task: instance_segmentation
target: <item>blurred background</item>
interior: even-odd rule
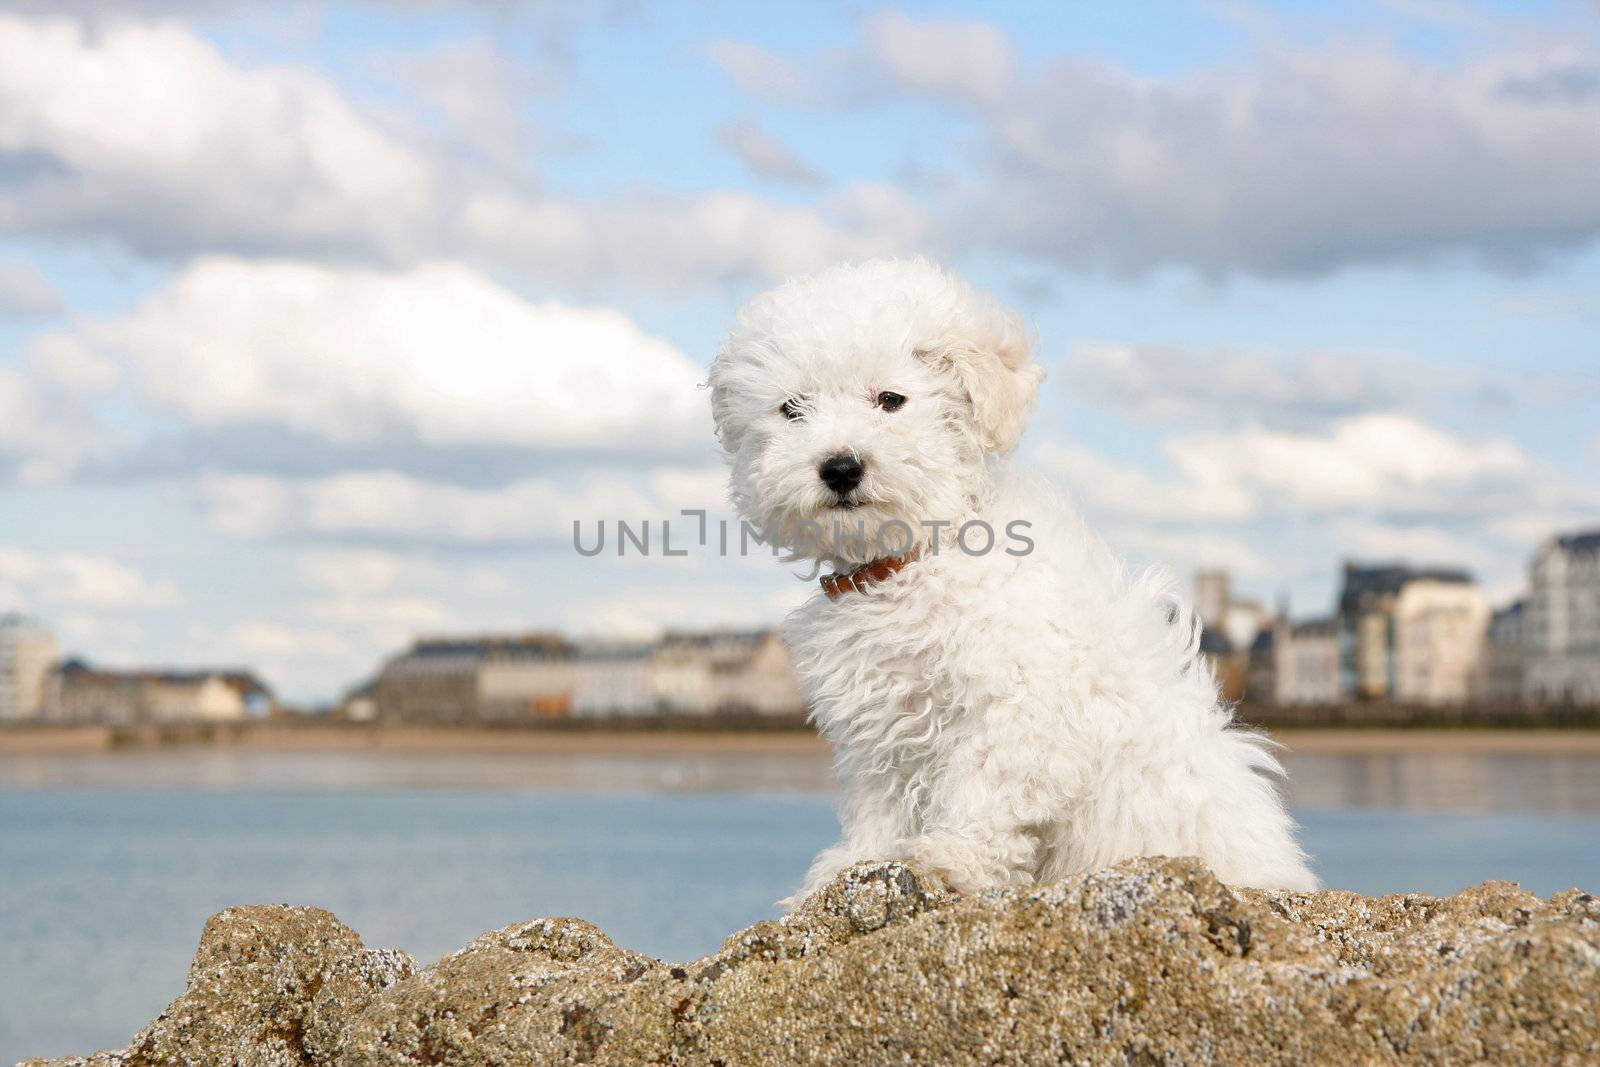
[[[1036,327],[1049,376],[1021,458],[1059,481],[1119,553],[1192,579],[1209,658],[1227,694],[1286,743],[1292,796],[1325,882],[1364,892],[1449,891],[1495,876],[1547,893],[1600,877],[1600,6],[1590,2],[805,3],[495,0],[292,1],[0,0],[0,951],[0,1060],[118,1045],[176,994],[204,917],[229,904],[284,900],[328,906],[374,943],[435,958],[488,928],[543,914],[582,913],[630,948],[688,959],[771,910],[834,831],[827,769],[774,627],[816,587],[766,555],[715,551],[727,507],[702,379],[734,307],[764,286],[844,258],[925,252],[1014,303]]]

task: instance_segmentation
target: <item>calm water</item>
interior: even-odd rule
[[[591,919],[623,945],[666,958],[686,959],[713,950],[725,934],[773,913],[769,903],[790,890],[809,859],[836,831],[820,761],[781,757],[496,757],[200,751],[0,758],[0,1061],[119,1045],[178,993],[203,920],[225,905],[254,902],[316,903],[335,912],[373,945],[402,947],[428,961],[486,930],[540,915],[575,914]],[[1294,798],[1308,846],[1327,884],[1373,894],[1411,890],[1446,893],[1494,876],[1513,879],[1544,895],[1574,885],[1600,887],[1600,756],[1318,756],[1291,759]]]

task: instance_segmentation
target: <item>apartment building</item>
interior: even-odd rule
[[[16,613],[0,614],[0,722],[39,719],[45,712],[49,673],[59,654],[53,635],[39,623]]]
[[[365,710],[369,700],[372,716],[387,722],[469,723],[509,723],[566,718],[634,717],[653,714],[700,716],[743,714],[787,714],[803,712],[804,702],[782,641],[774,631],[718,631],[670,634],[651,643],[571,642],[557,635],[537,634],[514,637],[442,638],[422,640],[384,665],[375,680],[347,704]]]
[[[1294,623],[1284,619],[1274,627],[1273,660],[1274,673],[1271,682],[1271,700],[1280,705],[1325,706],[1338,703],[1343,695],[1340,683],[1340,639],[1338,622],[1333,619],[1320,619]]]
[[[96,668],[79,660],[69,660],[51,671],[46,715],[52,721],[116,725],[238,721],[268,713],[275,702],[270,688],[252,674],[241,670],[111,670]]]
[[[1437,706],[1466,704],[1479,674],[1491,610],[1483,593],[1474,583],[1422,577],[1406,581],[1395,598],[1392,611],[1394,674],[1394,699],[1401,703]]]
[[[1340,689],[1345,696],[1366,700],[1399,700],[1398,633],[1395,612],[1403,589],[1410,583],[1423,581],[1438,585],[1473,586],[1473,578],[1465,571],[1448,568],[1415,568],[1401,564],[1363,565],[1346,561],[1337,614],[1340,632]],[[1414,633],[1410,647],[1415,653],[1419,646]],[[1414,672],[1407,691],[1411,692],[1417,676]],[[1411,670],[1418,670],[1414,657]]]
[[[1524,692],[1529,701],[1545,704],[1600,704],[1600,528],[1550,538],[1538,548],[1530,568],[1530,587],[1526,613],[1527,662]]]

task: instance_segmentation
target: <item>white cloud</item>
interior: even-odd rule
[[[1067,380],[1068,389],[1089,391],[1140,418],[1163,422],[1198,417],[1254,418],[1269,415],[1279,418],[1321,418],[1392,406],[1404,390],[1383,371],[1397,360],[1361,353],[1311,352],[1292,359],[1266,349],[1236,348],[1198,351],[1171,345],[1104,344],[1091,342],[1075,346]]]
[[[260,621],[253,621],[235,625],[226,632],[226,641],[247,653],[252,659],[259,655],[274,656],[294,656],[307,654],[327,645],[326,635],[310,632],[302,626],[293,627]]]
[[[326,79],[299,69],[232,67],[215,49],[175,23],[121,23],[97,33],[72,20],[32,20],[0,15],[0,116],[0,153],[9,157],[13,176],[0,199],[0,229],[15,232],[93,234],[110,230],[137,251],[164,255],[203,242],[211,247],[259,251],[292,249],[376,249],[389,256],[406,254],[417,239],[416,229],[444,194],[435,165],[364,118]]]
[[[40,552],[0,546],[0,605],[48,613],[67,607],[142,610],[173,608],[184,604],[183,594],[171,580],[153,578],[125,563],[102,555],[67,552]]]
[[[805,602],[817,591],[814,582],[789,581],[766,593],[756,594],[750,588],[725,582],[684,584],[659,581],[648,586],[632,589],[625,595],[600,595],[577,607],[572,619],[563,625],[570,633],[613,638],[651,639],[670,629],[704,629],[718,627],[760,627],[773,625],[775,621]]]
[[[468,260],[576,288],[612,281],[683,291],[713,281],[777,278],[848,256],[908,248],[909,204],[889,204],[883,191],[847,191],[816,209],[778,204],[739,193],[673,194],[630,193],[615,200],[574,200],[537,194],[538,179],[522,165],[522,116],[511,95],[526,82],[489,44],[467,41],[384,62],[426,96],[436,124],[358,106],[328,77],[306,68],[238,65],[178,22],[113,20],[92,26],[75,20],[0,15],[0,153],[8,178],[0,190],[0,233],[90,240],[108,237],[143,256],[174,257],[201,252],[349,260],[399,267],[436,259]],[[463,148],[496,166],[468,166],[460,157]]]
[[[756,176],[770,181],[805,186],[821,186],[825,180],[817,170],[803,160],[755,119],[744,118],[730,121],[719,126],[716,132],[716,142],[741,162]]]
[[[1157,478],[1138,468],[1101,460],[1085,450],[1054,442],[1043,442],[1036,451],[1040,462],[1057,473],[1099,515],[1148,521],[1243,521],[1271,514],[1316,515],[1381,512],[1398,515],[1493,515],[1499,509],[1526,506],[1536,495],[1542,474],[1520,448],[1503,439],[1466,440],[1405,415],[1368,414],[1336,420],[1326,429],[1296,432],[1252,428],[1239,431],[1174,435],[1164,447],[1173,477]]]
[[[776,55],[753,46],[721,42],[711,54],[738,86],[758,95],[818,106],[867,105],[894,93],[956,99],[973,106],[979,127],[976,169],[948,181],[928,212],[946,223],[940,242],[954,250],[1022,254],[1072,270],[1138,273],[1169,264],[1187,265],[1213,277],[1238,272],[1275,276],[1314,274],[1354,263],[1412,263],[1442,254],[1469,253],[1497,266],[1522,267],[1600,237],[1600,206],[1591,177],[1600,171],[1600,55],[1580,40],[1501,43],[1449,62],[1407,54],[1381,43],[1343,41],[1311,48],[1268,43],[1236,61],[1154,77],[1065,54],[1018,74],[1011,43],[997,26],[881,15],[865,20],[856,44],[803,57]]]
[[[105,453],[110,445],[105,429],[94,414],[91,402],[111,389],[117,381],[117,368],[68,338],[30,341],[21,363],[0,366],[0,483],[9,480],[30,485],[57,481],[67,476],[85,460]]]
[[[790,59],[768,48],[727,38],[717,38],[707,45],[707,57],[741,89],[766,98],[788,101],[802,100],[812,97],[816,91],[816,79],[809,63]]]
[[[216,16],[250,12],[261,6],[251,0],[0,0],[0,9],[35,15],[64,15],[121,20],[134,19],[157,19],[174,15]],[[507,13],[531,9],[546,17],[546,27],[556,24],[556,20],[597,13],[614,18],[632,7],[632,0],[603,0],[599,4],[586,0],[354,0],[360,6],[389,9],[403,13],[458,8]],[[318,0],[288,0],[279,7],[292,9],[317,6]]]
[[[1332,529],[1333,535],[1343,551],[1356,557],[1377,560],[1398,560],[1421,564],[1443,564],[1468,567],[1480,570],[1497,566],[1506,558],[1504,553],[1490,550],[1482,539],[1433,524],[1397,524],[1350,516],[1335,520]]]
[[[298,581],[318,593],[348,596],[387,592],[395,587],[403,572],[426,568],[430,573],[436,568],[432,562],[419,559],[407,559],[398,554],[379,550],[349,550],[325,549],[299,553],[295,566]]]
[[[1102,533],[1115,552],[1127,554],[1147,565],[1156,565],[1181,578],[1201,567],[1223,567],[1235,576],[1254,581],[1282,581],[1288,569],[1283,558],[1272,558],[1246,543],[1252,538],[1228,536],[1201,527],[1171,528],[1142,524],[1112,523]]]
[[[125,316],[80,326],[80,343],[123,360],[138,394],[148,406],[202,427],[267,422],[341,443],[415,442],[430,446],[494,445],[569,451],[658,453],[705,443],[710,435],[699,367],[616,312],[527,301],[466,268],[439,264],[396,273],[285,262],[206,258],[193,263]]]
[[[1230,472],[1189,468],[1190,477],[1181,480],[1154,475],[1141,468],[1107,459],[1092,450],[1053,440],[1040,443],[1034,451],[1035,460],[1061,480],[1074,496],[1096,515],[1155,522],[1240,520],[1252,517],[1258,505],[1253,495],[1235,482]]]
[[[528,114],[528,99],[549,89],[548,75],[509,56],[486,37],[447,40],[422,51],[385,50],[372,56],[373,70],[404,87],[453,137],[490,164],[512,173],[524,165],[534,145],[534,128]]]
[[[977,20],[917,20],[897,12],[883,12],[868,17],[863,23],[863,46],[869,63],[897,88],[986,104],[999,102],[1009,90],[1018,64],[1008,36],[995,25]]]
[[[588,539],[599,522],[654,520],[677,518],[680,509],[717,508],[722,504],[722,474],[662,468],[642,481],[617,475],[592,474],[573,480],[529,479],[490,489],[427,481],[392,471],[346,473],[323,478],[296,480],[254,475],[223,475],[203,477],[197,485],[198,498],[210,527],[226,536],[249,539],[305,536],[483,544],[571,543],[574,521],[582,521]]]
[[[1503,439],[1468,440],[1437,429],[1405,415],[1367,414],[1336,421],[1327,431],[1298,433],[1255,429],[1237,432],[1180,436],[1172,439],[1168,451],[1171,461],[1196,484],[1215,479],[1252,496],[1258,508],[1295,509],[1314,514],[1353,509],[1379,509],[1398,514],[1483,514],[1522,497],[1536,472],[1533,463],[1519,447]]]
[[[922,213],[897,189],[879,185],[857,185],[842,190],[817,208],[781,204],[739,192],[710,192],[690,199],[670,194],[638,193],[615,201],[589,202],[530,198],[517,194],[486,192],[466,199],[462,211],[462,246],[474,255],[509,266],[529,276],[566,279],[612,279],[681,292],[708,283],[783,278],[842,260],[914,249],[926,228]]]
[[[738,87],[756,96],[780,102],[830,106],[859,104],[895,93],[923,93],[979,104],[995,104],[1010,88],[1018,66],[1015,54],[1007,35],[992,24],[976,20],[913,19],[897,12],[887,11],[867,15],[860,23],[861,44],[856,49],[829,49],[808,57],[792,58],[762,46],[724,38],[709,43],[708,58]]]
[[[1459,362],[1423,361],[1403,352],[1314,350],[1290,351],[1264,346],[1195,347],[1165,344],[1115,344],[1088,342],[1075,345],[1062,382],[1071,395],[1106,401],[1135,418],[1169,426],[1193,422],[1227,425],[1322,425],[1336,418],[1377,411],[1473,411],[1501,416],[1512,410],[1572,411],[1600,400],[1600,376],[1535,368],[1499,369]]]
[[[1293,585],[1316,575],[1319,583],[1338,555],[1472,568],[1494,595],[1509,595],[1520,585],[1527,554],[1552,532],[1592,525],[1600,514],[1600,489],[1543,467],[1506,439],[1460,436],[1402,414],[1369,414],[1335,419],[1318,429],[1283,431],[1253,427],[1237,431],[1172,434],[1163,443],[1166,473],[1152,473],[1145,466],[1106,460],[1087,450],[1050,439],[1035,446],[1035,461],[1059,478],[1112,546],[1140,560],[1173,566],[1223,566],[1260,587]]]
[[[10,317],[21,318],[52,315],[64,309],[64,304],[60,296],[34,265],[18,261],[0,261],[0,320]]]
[[[410,634],[426,629],[445,627],[455,619],[452,612],[444,606],[434,601],[417,597],[401,596],[367,597],[346,596],[311,600],[303,606],[308,617],[334,623],[373,625],[378,624],[401,629]]]
[[[972,234],[1068,267],[1134,272],[1169,263],[1189,264],[1207,273],[1306,274],[1357,262],[1410,262],[1441,253],[1469,251],[1494,264],[1524,265],[1542,254],[1591,242],[1600,232],[1600,200],[1593,195],[1592,175],[1600,170],[1600,90],[1562,89],[1565,72],[1600,72],[1600,57],[1579,49],[1495,52],[1446,66],[1374,45],[1336,45],[1318,49],[1270,48],[1245,64],[1153,80],[1086,62],[1058,62],[989,115],[987,161],[962,201],[963,215],[985,220]]]

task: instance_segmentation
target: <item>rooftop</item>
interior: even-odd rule
[[[1344,584],[1340,595],[1339,606],[1341,613],[1352,613],[1367,597],[1397,594],[1404,585],[1414,580],[1430,580],[1450,583],[1471,584],[1474,580],[1470,572],[1460,568],[1428,567],[1420,568],[1401,563],[1365,565],[1346,561],[1344,568]]]
[[[98,668],[81,659],[74,658],[62,662],[57,670],[65,677],[76,679],[96,679],[134,683],[151,682],[173,685],[200,685],[217,678],[244,696],[261,695],[270,697],[273,691],[250,671],[236,668],[137,669],[125,670]]]
[[[1558,546],[1565,551],[1576,554],[1587,554],[1600,552],[1600,529],[1594,529],[1573,534],[1558,536],[1555,540]]]

